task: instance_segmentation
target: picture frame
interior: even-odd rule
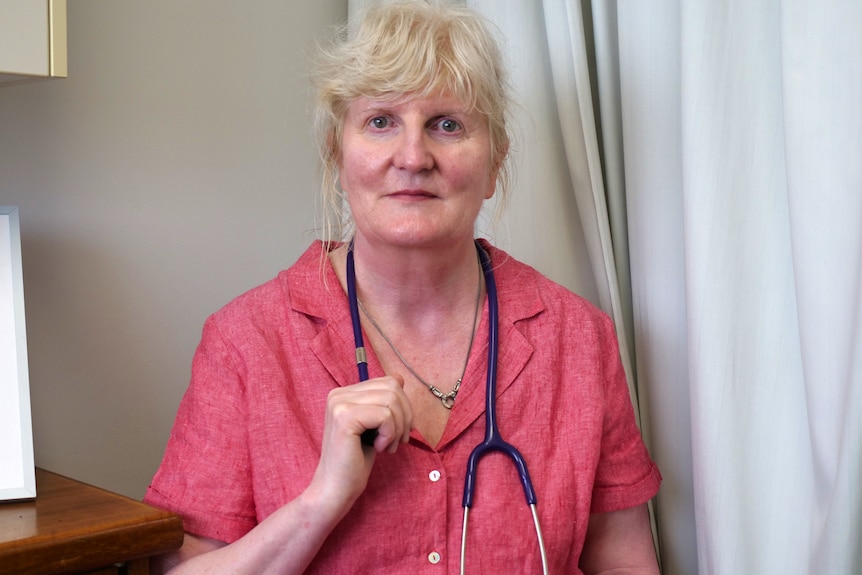
[[[36,497],[35,473],[26,335],[19,213],[17,207],[0,206],[0,501],[32,499]]]

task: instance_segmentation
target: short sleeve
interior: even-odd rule
[[[591,507],[591,513],[615,511],[642,504],[657,494],[661,481],[661,476],[657,467],[651,459],[635,421],[634,412],[624,370],[620,359],[617,339],[610,319],[605,317],[602,334],[602,351],[603,371],[605,375],[603,427],[599,461],[595,476]]]
[[[205,323],[202,338],[193,358],[191,382],[181,402],[162,463],[143,499],[152,505],[173,511],[182,517],[187,532],[231,543],[252,529],[257,523],[251,481],[246,427],[247,414],[241,366],[236,365],[236,356],[219,331],[216,320],[212,317]]]

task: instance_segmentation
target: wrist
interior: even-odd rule
[[[320,523],[323,529],[330,530],[338,524],[350,510],[361,493],[361,490],[355,493],[351,490],[345,489],[343,484],[338,484],[316,477],[303,492],[297,497],[296,502],[300,514],[305,518],[313,518],[315,523]]]

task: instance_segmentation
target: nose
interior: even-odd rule
[[[397,168],[415,172],[431,169],[434,164],[434,157],[428,139],[428,135],[422,127],[405,127],[401,132],[400,136],[395,143],[394,162]]]

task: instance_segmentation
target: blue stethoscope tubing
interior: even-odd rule
[[[496,287],[490,258],[479,243],[475,242],[484,277],[489,309],[489,341],[486,386],[486,427],[484,440],[474,448],[468,458],[463,499],[464,515],[462,529],[460,568],[461,575],[465,575],[465,556],[469,510],[472,506],[476,483],[478,462],[486,454],[493,451],[503,452],[512,459],[517,469],[527,503],[531,510],[539,547],[544,575],[548,575],[547,555],[536,508],[537,499],[524,458],[514,446],[502,439],[497,421],[496,402],[497,365],[499,343],[499,318]],[[348,247],[346,266],[346,283],[356,351],[356,359],[360,382],[368,379],[367,355],[365,351],[358,306],[352,240]],[[362,433],[362,443],[372,446],[377,434],[376,428]]]

